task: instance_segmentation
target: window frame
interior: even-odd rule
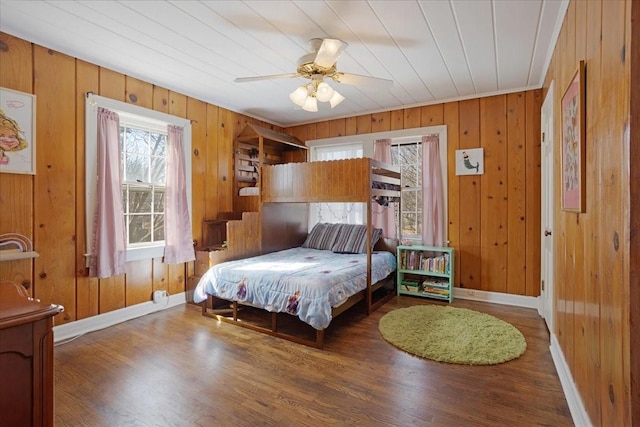
[[[412,213],[417,215],[420,214],[424,217],[422,209],[424,203],[421,203],[423,195],[423,190],[422,185],[411,187],[402,183],[401,193],[404,194],[411,192],[416,193],[416,209]],[[402,200],[398,208],[398,213],[400,217],[398,228],[401,239],[417,243],[421,243],[422,239],[422,229],[419,234],[410,235],[406,235],[402,233],[403,228],[402,215],[410,211],[403,210],[404,200]],[[391,148],[411,145],[415,145],[420,150],[420,161],[422,157],[422,150],[423,150],[421,138],[411,137],[413,138],[398,138],[392,139]],[[417,165],[422,173],[422,161],[417,164]],[[424,227],[424,218],[420,218],[421,227]],[[403,171],[402,165],[398,164],[394,164],[394,166],[400,166]],[[418,190],[420,193],[420,198],[417,197]]]
[[[125,121],[129,122],[139,119],[145,123],[159,126],[175,125],[183,128],[183,149],[184,153],[187,194],[187,201],[191,218],[193,224],[192,209],[192,170],[191,155],[192,133],[190,120],[154,110],[88,93],[86,97],[85,106],[85,194],[86,243],[85,254],[89,255],[91,251],[97,191],[97,175],[88,172],[95,171],[97,166],[97,109],[101,107],[116,112],[120,115],[126,117]],[[127,246],[126,257],[127,262],[132,261],[162,257],[164,256],[165,245],[153,244],[147,245],[137,244],[133,247]]]

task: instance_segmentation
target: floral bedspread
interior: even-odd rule
[[[338,254],[328,250],[321,250],[298,247],[251,258],[222,263],[211,268],[203,275],[194,292],[194,301],[198,303],[203,301],[210,295],[259,307],[271,312],[285,312],[296,316],[316,329],[325,329],[331,321],[331,310],[359,291],[366,288],[366,254]],[[396,267],[396,259],[392,253],[382,251],[372,253],[372,279],[374,283],[388,276]]]

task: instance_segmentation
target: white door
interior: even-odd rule
[[[554,258],[553,231],[554,191],[554,146],[553,142],[554,98],[554,85],[552,81],[541,110],[541,227],[541,294],[539,312],[546,322],[549,331],[553,333],[554,298],[553,291],[553,262]]]

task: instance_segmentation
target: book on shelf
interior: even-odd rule
[[[428,278],[422,282],[422,286],[428,286],[441,287],[448,286],[448,281],[434,279],[432,278]]]
[[[402,281],[402,286],[405,290],[409,291],[416,292],[419,290],[420,286],[420,282],[416,280],[406,279]]]
[[[447,296],[449,295],[449,291],[445,289],[435,288],[426,288],[422,291],[426,293],[433,294]]]
[[[404,270],[419,270],[444,274],[450,274],[450,257],[447,252],[437,256],[428,256],[428,253],[432,253],[435,251],[425,251],[408,249],[400,252],[400,268]]]

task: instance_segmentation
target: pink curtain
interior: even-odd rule
[[[444,202],[443,185],[440,160],[439,145],[439,139],[438,135],[422,136],[422,145],[423,153],[422,164],[423,176],[422,180],[423,188],[423,245],[443,246],[444,242]]]
[[[91,277],[105,278],[125,274],[126,248],[125,228],[122,201],[122,184],[120,164],[119,118],[118,114],[103,108],[98,108],[97,151],[97,190],[96,213],[94,217],[93,240],[89,265]]]
[[[382,229],[382,237],[396,239],[397,237],[397,231],[395,214],[396,210],[396,203],[389,203],[388,206],[383,206],[376,202],[372,202],[372,223],[374,227]],[[391,151],[391,139],[380,139],[375,141],[374,150],[374,159],[385,163],[392,164]]]
[[[181,263],[195,260],[195,255],[190,217],[187,200],[187,189],[185,171],[185,162],[183,146],[183,128],[169,124],[168,129],[168,153],[165,210],[165,262],[171,264]]]

